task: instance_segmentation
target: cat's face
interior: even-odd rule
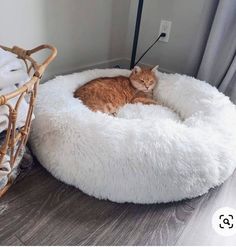
[[[156,66],[152,69],[144,69],[137,66],[135,66],[130,76],[130,80],[133,87],[140,91],[146,92],[151,92],[154,88],[156,85],[158,81],[158,79],[155,73],[158,67],[159,66]]]

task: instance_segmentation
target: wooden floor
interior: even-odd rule
[[[3,245],[236,245],[236,235],[232,237],[221,237],[214,232],[211,227],[211,219],[212,215],[217,208],[224,206],[230,206],[236,208],[236,174],[231,177],[224,185],[199,198],[176,203],[146,205],[124,204],[113,203],[108,201],[101,201],[86,195],[74,188],[66,185],[58,181],[53,177],[38,164],[29,174],[12,187],[9,191],[0,201],[0,244]]]

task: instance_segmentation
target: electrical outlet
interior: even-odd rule
[[[164,37],[162,37],[158,40],[164,42],[168,42],[169,40],[170,33],[171,29],[171,26],[172,22],[170,21],[165,20],[161,20],[161,22],[159,32],[159,36],[161,33],[165,33],[167,35]]]

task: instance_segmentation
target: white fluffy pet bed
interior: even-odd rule
[[[68,184],[74,185],[86,193],[95,197],[120,202],[150,203],[176,201],[182,199],[195,197],[207,192],[210,188],[221,184],[232,174],[236,166],[236,116],[235,107],[228,98],[206,83],[187,76],[176,74],[167,75],[159,72],[160,81],[153,94],[165,106],[128,105],[121,109],[117,117],[109,116],[105,114],[92,112],[77,99],[73,98],[73,92],[79,86],[95,78],[122,75],[129,76],[130,70],[108,69],[106,70],[94,70],[58,77],[40,86],[35,113],[36,118],[33,122],[31,140],[33,150],[39,160],[55,177]]]

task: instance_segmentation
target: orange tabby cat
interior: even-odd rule
[[[152,92],[154,88],[158,81],[158,79],[155,73],[158,67],[158,65],[152,69],[146,69],[136,66],[132,71],[131,75],[128,77],[123,76],[100,78],[95,79],[89,82],[77,89],[74,93],[74,97],[79,99],[87,106],[93,111],[99,111],[110,114],[115,114],[118,110],[121,107],[128,103],[158,104],[152,97]]]

